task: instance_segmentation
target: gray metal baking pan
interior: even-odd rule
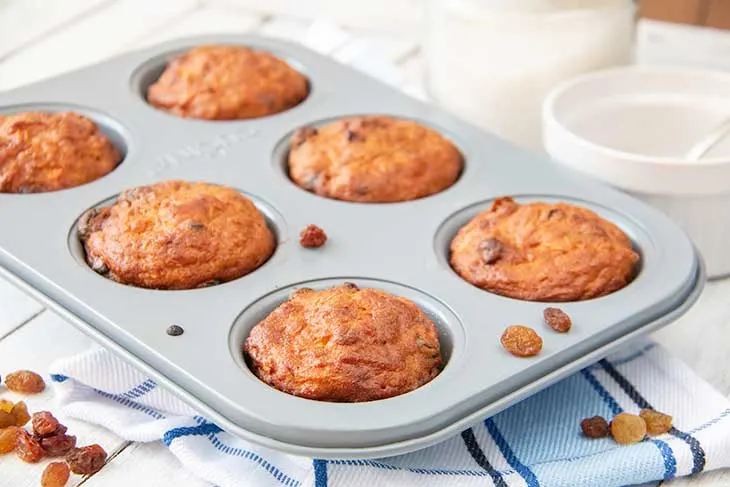
[[[673,320],[695,302],[704,282],[703,266],[689,238],[663,214],[621,193],[555,166],[539,155],[525,152],[370,78],[300,46],[253,36],[207,36],[166,43],[0,95],[0,111],[5,113],[29,110],[74,110],[94,118],[125,152],[123,163],[106,177],[81,187],[42,194],[0,194],[0,263],[4,274],[62,314],[80,328],[133,363],[226,430],[252,442],[296,454],[324,458],[369,458],[399,454],[431,445],[600,358],[627,341]],[[299,286],[325,287],[345,281],[378,288],[412,299],[438,323],[447,364],[437,379],[412,392],[386,400],[354,404],[319,402],[284,394],[260,382],[246,367],[239,350],[250,328]],[[108,201],[124,189],[167,179],[199,180],[231,186],[251,197],[267,218],[278,239],[277,251],[265,265],[245,277],[210,288],[181,291],[146,290],[111,282],[88,268],[75,233],[77,218],[89,208]],[[619,225],[631,238],[643,257],[635,280],[627,287],[603,298],[561,304],[574,320],[570,334],[555,334],[541,323],[544,303],[519,301],[485,292],[460,279],[447,264],[448,243],[457,229],[498,196],[511,195],[520,201],[560,200],[586,206]],[[388,114],[417,120],[442,132],[458,146],[466,159],[460,180],[442,193],[412,202],[388,204],[358,204],[325,199],[302,190],[288,179],[284,162],[288,137],[296,128],[354,114]],[[146,86],[160,75],[166,60],[188,48],[205,43],[243,44],[267,50],[285,58],[309,77],[312,92],[304,103],[285,112],[256,120],[217,122],[181,119],[154,109],[142,98]],[[544,338],[544,352],[532,359],[515,358],[501,349],[498,339],[505,326],[520,323],[536,328]],[[298,246],[298,231],[312,222],[324,228],[330,237],[326,246],[313,252]],[[164,333],[170,324],[182,325],[186,333],[174,338]]]

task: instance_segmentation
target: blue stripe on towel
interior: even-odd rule
[[[512,450],[492,419],[489,418],[484,421],[484,424],[495,442],[495,443],[510,466],[521,475],[526,482],[528,487],[539,487],[539,483],[533,472],[519,460]]]
[[[444,469],[421,467],[412,467],[393,465],[381,461],[367,460],[336,459],[334,460],[327,460],[327,463],[333,465],[342,465],[356,467],[364,466],[387,470],[400,471],[405,471],[423,475],[438,476],[457,476],[480,477],[490,476],[489,473],[483,470],[459,469]]]
[[[506,483],[499,472],[495,470],[493,466],[489,462],[484,454],[475,437],[472,428],[462,431],[461,436],[468,451],[476,463],[483,468],[492,479],[494,483],[495,487],[508,487]]]
[[[608,360],[604,359],[598,363],[608,374],[624,391],[639,408],[644,409],[654,409],[651,405],[636,389],[625,376],[623,376]],[[692,436],[673,427],[669,433],[682,440],[688,444],[693,455],[693,466],[692,475],[703,472],[706,462],[705,453],[698,440]]]
[[[621,414],[623,410],[613,396],[605,389],[591,372],[584,368],[582,374],[600,396],[610,407],[614,415]],[[651,440],[652,443],[655,444],[661,453],[664,465],[664,470],[663,479],[672,479],[676,474],[676,461],[671,448],[666,442],[659,440]]]
[[[133,388],[128,391],[121,394],[121,395],[130,399],[136,399],[156,388],[157,384],[151,379],[147,379],[141,384]]]
[[[62,383],[68,380],[70,378],[66,376],[59,374],[52,374],[51,377],[52,381],[59,383]]]
[[[325,460],[313,459],[313,464],[315,480],[315,487],[327,487],[328,483],[327,463]]]

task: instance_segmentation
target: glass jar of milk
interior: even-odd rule
[[[633,57],[636,6],[633,0],[430,0],[426,44],[426,85],[429,96],[454,114],[519,145],[541,150],[541,105],[548,92],[560,82],[582,73],[630,63]]]

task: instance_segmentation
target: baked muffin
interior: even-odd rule
[[[77,113],[24,112],[10,115],[0,115],[0,193],[31,193],[55,191],[78,186],[95,180],[112,171],[121,161],[121,154],[93,121]]]
[[[452,143],[437,132],[412,121],[383,116],[364,116],[335,121],[319,128],[307,127],[297,130],[292,139],[288,163],[290,177],[300,187],[324,197],[355,202],[376,203],[409,201],[437,193],[451,186],[459,177],[463,163],[462,155]]]
[[[459,231],[451,243],[450,261],[453,268],[462,278],[478,287],[494,293],[522,300],[555,302],[584,300],[611,293],[627,285],[632,279],[639,256],[632,248],[631,241],[619,228],[587,209],[564,203],[553,204],[538,202],[521,205],[506,197],[495,200],[491,208],[480,213]]]
[[[268,52],[253,50],[244,46],[224,45],[211,45],[194,48],[170,62],[158,80],[148,88],[147,99],[151,105],[181,117],[212,120],[228,120],[257,118],[284,111],[302,102],[308,96],[308,83],[305,77],[282,60]]]
[[[412,301],[374,289],[359,289],[353,284],[347,283],[341,286],[319,291],[300,289],[253,328],[244,345],[244,353],[251,369],[262,381],[286,393],[311,399],[334,402],[358,402],[382,399],[409,392],[427,383],[439,373],[442,363],[436,327]]]
[[[87,262],[96,272],[121,283],[145,288],[162,289],[188,289],[202,287],[232,280],[249,273],[264,263],[273,253],[275,246],[274,236],[267,226],[265,219],[252,202],[234,189],[200,182],[166,181],[149,186],[145,186],[123,192],[112,206],[89,210],[79,221],[78,234],[85,248]]]

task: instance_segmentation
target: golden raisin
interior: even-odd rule
[[[318,226],[309,224],[300,234],[300,246],[307,248],[315,248],[320,247],[325,244],[327,237],[326,233]]]
[[[507,351],[516,356],[521,357],[528,357],[537,355],[542,349],[543,342],[540,336],[531,328],[520,325],[513,325],[506,328],[501,337],[501,344]]]
[[[0,411],[0,429],[6,428],[10,426],[15,426],[16,420],[14,415],[10,413],[7,413],[3,411]]]
[[[70,475],[70,470],[68,466],[65,462],[55,462],[49,464],[45,469],[42,475],[41,482],[41,487],[64,487],[68,482]]]
[[[620,444],[632,444],[642,441],[645,437],[647,433],[647,425],[643,418],[636,415],[625,413],[619,413],[613,420],[610,425],[611,433],[615,441]]]
[[[31,371],[21,370],[7,375],[5,378],[6,387],[11,391],[23,394],[36,394],[42,392],[45,388],[45,382],[41,376]]]
[[[12,414],[15,419],[15,426],[21,427],[26,425],[31,418],[25,403],[21,401],[15,404],[12,410]]]
[[[22,429],[18,429],[16,439],[16,453],[20,459],[27,463],[37,463],[43,456],[43,450],[37,441],[26,431]]]
[[[74,449],[67,454],[66,461],[69,465],[71,470],[74,474],[87,475],[93,474],[99,471],[105,465],[107,454],[103,448],[97,444],[93,445]]]
[[[589,438],[602,438],[609,435],[609,426],[606,420],[600,416],[594,416],[594,417],[583,419],[580,424],[582,430],[584,435]]]
[[[45,411],[33,413],[32,420],[32,428],[35,435],[39,437],[45,437],[53,435],[59,427],[59,422],[49,411]]]
[[[673,418],[669,415],[664,414],[660,412],[648,409],[642,409],[639,416],[646,422],[648,434],[654,436],[660,435],[671,431]]]
[[[12,410],[14,405],[11,401],[4,399],[0,399],[0,411],[7,412],[5,413],[10,413]]]
[[[0,455],[6,454],[11,452],[15,449],[16,445],[18,428],[14,426],[11,426],[4,429],[0,429]]]
[[[543,311],[544,320],[547,325],[554,330],[560,333],[565,333],[569,331],[572,325],[571,319],[565,312],[558,308],[548,307]]]

